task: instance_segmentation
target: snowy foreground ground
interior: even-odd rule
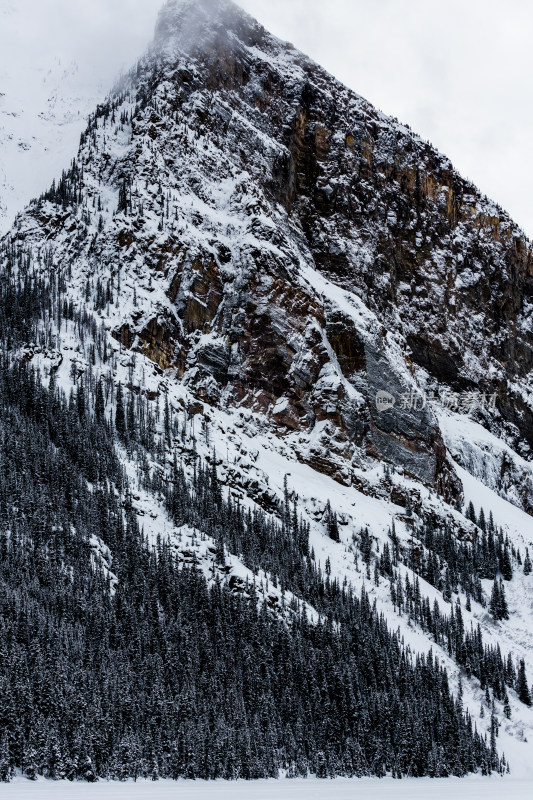
[[[102,782],[91,784],[63,782],[17,780],[1,787],[0,796],[6,800],[34,800],[127,800],[211,800],[319,800],[347,800],[351,798],[383,800],[476,800],[528,800],[533,797],[533,780],[495,777],[488,778],[473,777],[465,779],[382,779],[290,780],[245,782],[160,781],[156,782],[140,781],[136,783]]]

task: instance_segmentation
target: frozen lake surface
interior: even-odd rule
[[[391,779],[281,780],[277,781],[231,782],[173,781],[103,782],[92,784],[61,782],[17,780],[1,787],[0,796],[5,800],[135,800],[225,800],[344,800],[355,798],[362,800],[478,800],[531,800],[533,796],[533,780],[494,777],[488,778],[473,777],[465,779],[411,779],[395,780]]]

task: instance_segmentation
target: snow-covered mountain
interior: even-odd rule
[[[34,54],[33,49],[20,33],[24,28],[24,9],[8,2],[0,7],[0,47],[3,53],[0,69],[0,233],[5,233],[13,223],[16,214],[32,199],[43,191],[76,154],[80,135],[85,128],[88,115],[104,97],[108,88],[99,77],[82,75],[76,61],[69,56],[56,56],[47,63],[42,62],[40,53]],[[10,54],[18,41],[24,52],[24,58],[11,59]]]
[[[131,401],[165,408],[181,435],[163,435],[161,460],[153,465],[163,481],[178,457],[191,480],[198,458],[218,465],[220,484],[244,505],[280,515],[289,492],[310,528],[310,543],[316,558],[342,585],[365,586],[390,625],[416,653],[432,648],[448,669],[480,731],[491,733],[490,703],[501,723],[497,748],[509,756],[514,773],[528,772],[533,731],[533,711],[518,698],[518,685],[498,665],[492,678],[451,638],[478,631],[503,664],[524,665],[533,676],[533,577],[524,570],[527,547],[533,549],[532,247],[509,217],[456,173],[449,161],[398,121],[383,115],[291,46],[278,40],[227,0],[170,0],[160,15],[153,47],[89,118],[76,159],[43,197],[29,206],[3,241],[3,268],[25,263],[64,287],[66,302],[91,319],[92,335],[81,335],[70,314],[51,314],[41,341],[29,343],[21,355],[68,390],[77,383],[106,379],[108,412],[114,418],[119,383]],[[214,543],[198,537],[194,527],[175,528],[160,496],[141,485],[138,463],[123,453],[130,478],[140,484],[132,502],[152,542],[169,536],[182,560],[200,564],[212,579]],[[271,588],[270,606],[283,616],[299,595],[297,587]],[[239,591],[254,577],[237,551],[225,571]],[[510,619],[490,602],[495,580],[505,594]],[[436,601],[448,620],[441,629],[419,607],[433,608]],[[113,570],[106,543],[94,541],[95,557]],[[402,601],[398,594],[417,583],[419,595]],[[390,547],[395,552],[393,569],[386,565]],[[308,602],[310,620],[321,617]],[[103,340],[112,357],[101,357]]]

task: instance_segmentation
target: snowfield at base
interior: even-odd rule
[[[432,779],[428,778],[395,780],[390,778],[380,779],[345,779],[325,780],[313,779],[238,781],[156,781],[100,782],[91,784],[40,780],[35,782],[20,778],[2,787],[2,798],[30,798],[68,800],[127,800],[149,800],[169,800],[174,797],[183,800],[203,800],[210,797],[219,800],[295,800],[320,800],[324,799],[345,800],[352,798],[379,800],[404,800],[425,800],[430,797],[434,800],[498,800],[504,797],[514,800],[529,800],[533,795],[533,781],[511,778],[473,776],[468,778]]]

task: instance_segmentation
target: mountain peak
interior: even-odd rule
[[[121,296],[111,322],[119,339],[190,383],[199,397],[213,404],[248,405],[276,425],[304,433],[328,426],[328,455],[318,462],[310,439],[306,459],[345,480],[354,462],[367,467],[373,458],[391,461],[448,499],[461,492],[430,404],[419,410],[397,404],[395,414],[383,415],[374,400],[383,389],[399,400],[413,391],[499,394],[503,419],[525,455],[533,451],[533,410],[509,382],[524,379],[530,369],[533,344],[529,314],[533,269],[532,251],[509,218],[457,174],[448,161],[406,127],[382,114],[299,52],[274,37],[230,0],[170,0],[160,12],[153,49],[90,121],[79,151],[80,175],[73,173],[44,197],[57,205],[71,207],[80,227],[78,285],[84,287],[90,270],[126,260],[134,305]],[[44,241],[60,240],[62,220],[50,227],[51,207],[37,207]],[[479,322],[479,293],[486,297],[483,321]],[[161,287],[154,305],[153,283]],[[488,334],[480,340],[480,325]]]
[[[177,46],[187,52],[201,48],[213,40],[213,34],[225,37],[232,34],[243,40],[249,38],[251,33],[266,33],[256,20],[230,0],[169,0],[161,10],[158,19],[155,38],[156,46]]]
[[[227,14],[230,9],[233,12],[240,12],[243,16],[245,12],[231,0],[167,0],[160,12],[160,17],[165,15],[176,18],[184,14],[201,14],[208,15],[212,18],[221,14]]]

